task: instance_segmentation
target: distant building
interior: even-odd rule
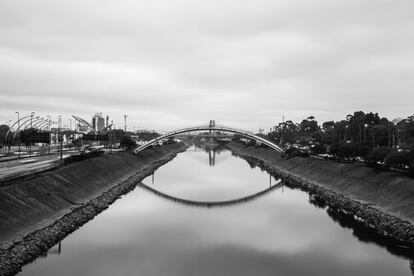
[[[81,132],[88,132],[88,126],[84,125],[78,124],[78,131]]]
[[[96,132],[97,131],[102,131],[105,127],[105,120],[101,113],[96,113],[92,118],[92,125]]]

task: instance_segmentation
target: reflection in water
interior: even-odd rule
[[[170,197],[195,201],[226,201],[248,197],[273,188],[246,204],[238,204],[231,208],[190,208],[141,189],[136,189],[123,197],[101,214],[65,239],[65,249],[59,256],[51,255],[23,268],[22,275],[93,275],[166,275],[171,276],[180,275],[276,275],[295,276],[299,275],[338,276],[359,275],[386,276],[411,275],[410,264],[405,255],[392,255],[382,248],[380,243],[363,242],[355,238],[355,229],[343,222],[341,218],[327,216],[325,210],[309,204],[309,194],[273,183],[270,176],[258,168],[251,169],[243,159],[234,158],[229,151],[216,151],[213,168],[207,160],[208,152],[191,147],[187,152],[180,154],[171,162],[158,169],[156,174],[142,180],[150,188]]]
[[[215,166],[216,162],[216,154],[219,155],[223,152],[227,151],[227,149],[223,146],[217,143],[213,143],[210,141],[207,143],[202,142],[198,141],[196,144],[196,147],[201,149],[208,153],[209,161],[209,166]]]
[[[214,166],[215,164],[215,157],[216,151],[212,150],[210,150],[208,151],[209,157],[209,164],[210,166]]]
[[[198,201],[186,199],[181,198],[172,196],[150,187],[141,182],[139,185],[140,187],[156,195],[173,202],[179,203],[183,205],[195,207],[204,207],[208,208],[221,207],[225,207],[243,204],[258,199],[276,189],[283,187],[283,183],[279,180],[273,187],[270,181],[270,187],[264,190],[251,195],[235,199],[222,201]],[[270,178],[271,180],[271,175]]]
[[[45,258],[49,256],[47,255],[60,255],[62,252],[62,242],[59,242],[58,244],[50,248],[46,251],[44,251],[39,257],[41,258]]]
[[[414,259],[414,250],[410,248],[396,244],[395,240],[381,236],[375,231],[371,228],[367,228],[362,221],[358,220],[351,214],[347,214],[328,206],[324,200],[314,195],[309,195],[309,202],[317,207],[325,210],[329,217],[331,217],[333,221],[337,222],[340,226],[344,228],[351,229],[353,234],[359,241],[367,243],[374,243],[383,247],[387,249],[391,254],[402,257],[412,260]]]

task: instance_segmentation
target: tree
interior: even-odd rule
[[[302,120],[302,121],[299,126],[300,130],[302,135],[308,135],[314,132],[319,131],[320,128],[319,127],[317,121],[315,121],[313,116],[311,116],[306,119]]]
[[[381,147],[377,148],[368,153],[366,157],[367,162],[371,163],[372,164],[383,163],[385,159],[391,150],[391,148],[387,147]]]
[[[356,144],[355,153],[355,155],[360,157],[365,158],[369,152],[371,152],[374,147],[373,143],[368,141],[364,141],[366,142],[361,142]]]
[[[241,140],[241,136],[237,135],[234,135],[231,140],[233,142],[240,143]]]
[[[79,138],[75,139],[74,140],[73,138],[72,143],[75,148],[75,149],[80,150],[80,149],[82,145],[82,140]]]
[[[389,129],[389,125],[383,124],[377,124],[379,125],[375,125],[371,128],[372,134],[372,138],[373,142],[377,144],[379,146],[388,146],[389,144],[389,136],[390,132]]]
[[[120,141],[120,147],[124,148],[124,149],[129,151],[130,150],[134,149],[136,147],[136,143],[129,137],[127,136],[123,136]]]
[[[357,144],[355,143],[345,143],[341,145],[340,144],[337,155],[340,157],[345,158],[351,158],[356,156],[357,146]]]
[[[385,164],[389,165],[390,166],[402,167],[404,168],[409,166],[410,164],[410,152],[404,151],[400,152],[396,151],[390,151],[388,155],[386,156],[385,160]]]
[[[330,145],[328,149],[328,151],[330,154],[337,155],[339,152],[339,148],[345,143],[341,142],[335,142],[331,144]]]
[[[256,141],[251,139],[251,141],[250,139],[246,145],[246,147],[252,146],[256,146]]]
[[[111,144],[115,143],[119,143],[121,140],[125,135],[125,131],[120,129],[115,129],[107,132],[108,137]]]
[[[9,130],[9,126],[5,125],[0,125],[0,145],[5,144],[6,144],[9,139],[11,135],[12,136],[11,134],[8,135],[9,137],[7,137],[8,138],[6,142],[6,138],[6,135]]]
[[[158,137],[159,135],[160,137],[160,134],[156,132],[138,132],[137,134],[140,140],[147,141],[149,141]]]
[[[311,152],[314,154],[322,154],[326,153],[327,150],[325,146],[321,144],[316,144],[318,145],[313,145],[311,148]]]

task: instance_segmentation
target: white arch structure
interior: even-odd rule
[[[165,139],[176,135],[190,132],[201,131],[219,131],[228,132],[240,135],[245,137],[251,139],[258,141],[281,153],[285,152],[281,147],[267,140],[248,131],[228,127],[222,126],[218,126],[215,125],[211,126],[199,126],[180,129],[169,132],[162,135],[154,139],[149,141],[145,144],[137,148],[134,152],[137,153],[160,141]]]

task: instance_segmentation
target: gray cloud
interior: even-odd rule
[[[414,33],[413,2],[376,0],[360,1],[269,1],[263,0],[189,1],[161,1],[58,1],[4,1],[0,3],[0,123],[15,117],[14,111],[48,113],[54,116],[76,114],[87,118],[98,110],[108,114],[120,125],[124,113],[128,114],[129,125],[159,129],[165,129],[202,123],[212,119],[222,123],[248,129],[267,128],[280,121],[282,116],[296,121],[313,114],[321,121],[330,119],[339,120],[355,110],[374,111],[391,118],[413,114],[414,62]]]

